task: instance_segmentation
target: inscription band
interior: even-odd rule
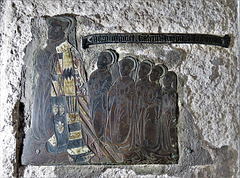
[[[84,36],[82,40],[82,45],[83,49],[87,48],[91,45],[103,44],[116,43],[132,43],[163,44],[180,43],[199,44],[214,45],[223,47],[228,48],[230,43],[230,36],[228,35],[222,36],[224,37],[214,35],[200,34],[192,34],[170,33],[108,33],[106,34],[96,34],[85,36]]]

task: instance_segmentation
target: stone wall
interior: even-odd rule
[[[118,176],[140,177],[144,175],[151,177],[158,175],[164,177],[239,177],[239,59],[239,0],[210,0],[190,1],[184,0],[180,1],[158,0],[147,1],[141,0],[113,1],[99,0],[88,1],[66,0],[44,0],[40,1],[34,0],[6,0],[0,2],[0,35],[1,109],[0,136],[1,140],[0,155],[0,177],[20,176],[25,177],[78,177],[91,176],[95,177]],[[77,18],[77,34],[78,48],[85,61],[88,74],[94,70],[94,64],[100,51],[107,48],[113,48],[120,54],[120,58],[129,54],[136,56],[139,60],[148,59],[165,64],[178,75],[178,86],[180,115],[178,124],[179,148],[180,159],[178,164],[170,165],[105,166],[21,166],[20,159],[24,134],[31,124],[32,90],[31,86],[33,71],[33,63],[34,51],[39,48],[44,48],[46,37],[46,25],[44,17],[57,15],[70,14]],[[102,45],[91,47],[85,50],[81,48],[81,36],[96,33],[111,33],[131,33],[141,32],[152,33],[199,33],[221,35],[229,34],[231,38],[230,48],[202,45],[177,44],[167,45],[141,45],[137,44],[125,45]]]

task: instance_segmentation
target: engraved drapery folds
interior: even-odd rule
[[[67,16],[47,17],[48,27],[48,38],[47,45],[43,50],[39,50],[36,55],[34,97],[32,125],[31,131],[32,135],[30,142],[34,145],[32,149],[31,155],[27,154],[28,160],[24,159],[23,164],[38,164],[38,159],[42,159],[42,162],[48,164],[70,163],[77,164],[90,164],[119,163],[129,164],[152,163],[176,163],[178,159],[177,132],[177,120],[178,116],[177,95],[177,77],[175,73],[168,70],[166,66],[162,64],[155,64],[148,60],[140,61],[134,57],[128,56],[118,59],[118,55],[116,51],[109,49],[102,51],[99,55],[97,61],[97,69],[91,73],[88,80],[84,66],[84,61],[77,49],[75,38],[75,18]]]
[[[144,163],[171,163],[176,162],[178,158],[177,137],[177,125],[176,127],[178,113],[177,100],[177,78],[175,73],[168,70],[166,66],[162,64],[158,64],[154,65],[151,61],[147,60],[140,62],[136,59],[130,56],[126,56],[121,61],[117,62],[118,66],[119,77],[111,83],[107,94],[101,89],[102,87],[99,82],[94,85],[99,87],[98,93],[103,93],[105,96],[100,98],[101,102],[106,104],[101,108],[107,117],[103,118],[106,124],[102,124],[103,128],[100,129],[105,131],[103,142],[111,147],[115,151],[122,162],[131,164]],[[112,78],[110,74],[117,69],[110,66],[108,70],[113,71],[108,73],[109,84]],[[90,96],[90,100],[95,99]],[[99,74],[99,79],[102,78]],[[98,61],[102,59],[99,57]],[[103,55],[104,53],[99,54]]]

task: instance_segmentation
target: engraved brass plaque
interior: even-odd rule
[[[205,34],[192,34],[172,33],[110,33],[106,34],[98,34],[88,35],[82,38],[82,45],[84,49],[88,48],[91,45],[105,44],[114,43],[132,43],[153,44],[169,44],[173,43],[178,44],[197,44],[214,45],[223,47],[228,48],[230,44],[231,39],[229,35],[226,35],[222,37],[220,36]]]
[[[75,35],[75,19],[68,16],[56,16],[47,18],[48,26],[48,38],[47,45],[43,50],[39,50],[35,58],[34,97],[31,127],[28,131],[25,139],[22,160],[23,165],[31,164],[36,165],[69,164],[169,164],[178,163],[178,147],[177,128],[178,112],[177,75],[163,64],[155,64],[148,60],[140,61],[131,56],[126,56],[118,60],[118,55],[116,51],[109,49],[103,51],[99,54],[97,62],[97,69],[91,73],[89,78],[87,78],[84,62],[76,48]]]

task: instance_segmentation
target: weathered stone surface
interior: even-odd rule
[[[239,107],[239,34],[237,20],[237,5],[240,1],[234,0],[179,1],[155,0],[150,2],[141,0],[134,0],[121,2],[117,1],[82,1],[68,0],[64,1],[8,0],[0,2],[0,14],[1,24],[0,28],[1,104],[1,115],[0,136],[1,140],[0,159],[0,177],[10,177],[17,174],[27,177],[59,177],[68,175],[75,176],[108,176],[121,175],[134,177],[138,174],[148,174],[156,175],[182,177],[232,177],[237,177],[239,171],[238,167]],[[112,170],[113,166],[94,166],[38,167],[28,166],[21,168],[15,166],[18,159],[16,144],[22,144],[16,141],[15,134],[19,131],[12,124],[14,120],[12,113],[15,103],[20,99],[24,104],[26,131],[30,124],[32,103],[31,99],[32,91],[31,87],[34,50],[45,47],[40,42],[46,40],[46,25],[43,16],[50,16],[67,13],[75,15],[78,22],[77,35],[79,49],[85,59],[88,76],[95,68],[94,64],[100,51],[114,45],[104,45],[90,48],[82,51],[80,38],[85,35],[93,33],[122,32],[146,32],[197,33],[204,33],[220,35],[228,34],[232,37],[232,42],[229,48],[199,45],[139,45],[135,44],[127,45],[117,45],[113,47],[120,55],[120,59],[127,54],[132,54],[138,56],[139,60],[148,59],[164,63],[179,76],[179,105],[180,109],[179,126],[179,140],[180,160],[178,165],[157,165],[119,166]]]

